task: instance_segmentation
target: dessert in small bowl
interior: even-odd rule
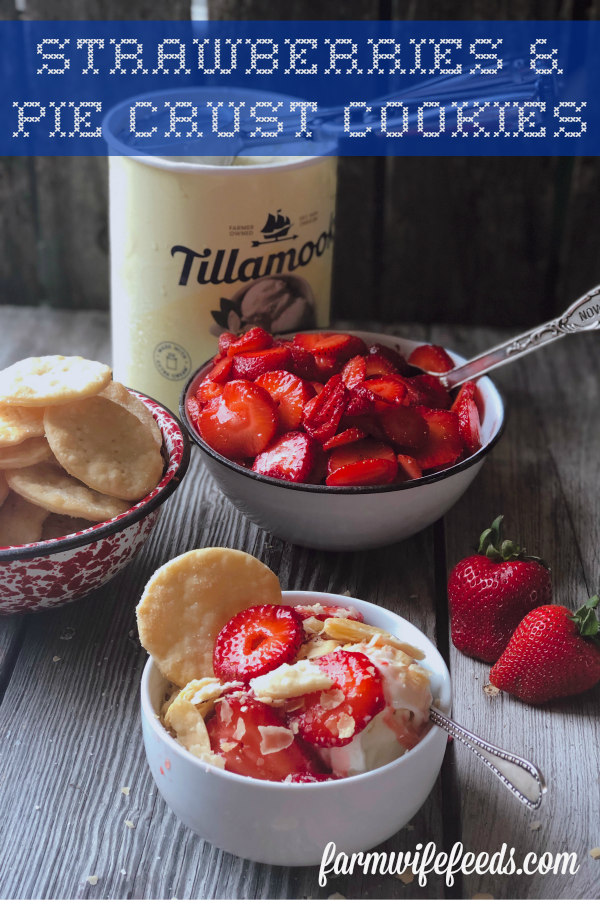
[[[448,714],[452,702],[449,673],[438,651],[416,627],[390,611],[350,597],[316,592],[279,591],[276,577],[258,561],[237,551],[214,549],[189,552],[162,567],[150,581],[138,608],[139,637],[152,655],[145,668],[141,686],[142,721],[147,758],[154,778],[165,801],[186,825],[218,847],[245,858],[280,866],[319,864],[325,846],[332,840],[346,852],[365,851],[390,837],[413,817],[431,791],[441,766],[448,737],[427,721],[431,701]]]
[[[76,357],[53,356],[24,360],[0,373],[0,615],[50,609],[82,597],[107,582],[133,558],[153,530],[162,506],[184,478],[189,462],[190,442],[175,415],[154,400],[112,381],[109,367]]]
[[[502,433],[504,414],[502,399],[491,381],[484,377],[450,395],[435,376],[420,373],[416,366],[441,373],[464,360],[455,353],[387,335],[361,332],[299,333],[291,339],[274,339],[258,328],[240,337],[221,335],[219,354],[194,373],[181,395],[180,413],[192,439],[202,451],[205,464],[221,490],[244,515],[278,537],[306,546],[329,550],[361,550],[390,544],[412,535],[442,516],[467,488]]]

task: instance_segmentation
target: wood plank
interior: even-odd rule
[[[480,532],[501,512],[506,516],[507,534],[549,561],[553,572],[555,602],[575,608],[597,589],[600,573],[597,492],[589,487],[597,482],[599,426],[595,418],[584,411],[598,407],[598,336],[587,335],[565,340],[501,370],[494,379],[505,397],[508,411],[507,431],[471,488],[445,518],[448,569],[469,553]],[[535,708],[504,694],[491,699],[481,691],[488,678],[489,666],[468,658],[451,648],[455,719],[473,731],[538,763],[549,782],[547,802],[537,814],[526,811],[463,746],[456,746],[456,775],[464,846],[471,851],[496,852],[504,841],[521,861],[526,852],[576,852],[581,868],[577,876],[468,876],[464,882],[464,897],[483,892],[499,897],[583,898],[597,895],[598,869],[588,851],[599,842],[600,798],[596,783],[600,759],[599,687],[581,696]],[[434,339],[468,355],[493,344],[499,334],[481,330],[434,328]],[[538,831],[529,829],[534,820],[543,823]]]
[[[4,303],[22,303],[35,304],[40,302],[43,292],[37,268],[37,249],[38,227],[36,213],[34,159],[15,157],[0,157],[0,204],[4,214],[0,218],[0,295]]]
[[[288,0],[284,5],[278,0],[208,0],[209,19],[214,20],[371,20],[379,18],[379,0],[328,0],[327,4],[318,0]]]
[[[254,554],[277,572],[285,589],[312,589],[350,593],[395,610],[436,639],[435,596],[432,528],[401,545],[367,553],[347,554],[318,553],[289,545],[261,531],[238,514],[213,485],[196,454],[184,486],[167,504],[157,527],[141,554],[112,583],[88,598],[53,612],[27,617],[20,651],[0,709],[0,753],[4,803],[0,826],[0,895],[6,897],[301,897],[322,895],[315,868],[289,870],[251,864],[215,850],[178,823],[157,794],[144,758],[139,717],[139,682],[146,655],[135,638],[135,605],[151,572],[168,559],[191,548],[214,545],[236,547]],[[108,357],[108,321],[102,312],[35,310],[0,307],[0,329],[13,337],[0,366],[26,354],[46,352],[79,352],[102,360]],[[386,843],[387,850],[413,850],[417,841],[433,840],[443,846],[440,780],[413,822],[414,832],[404,830]],[[405,885],[386,875],[335,879],[326,890],[352,896],[407,897]],[[443,886],[439,877],[418,893],[424,897],[443,897]],[[13,620],[0,621],[0,635],[7,634]],[[100,877],[96,888],[85,882],[88,875]],[[125,818],[135,822],[133,831],[125,826]],[[424,329],[415,329],[416,337],[426,338]],[[122,786],[130,787],[129,798],[120,792]],[[32,315],[41,316],[32,330]]]
[[[552,226],[555,158],[465,157],[440,158],[398,157],[390,159],[384,236],[382,317],[388,321],[446,322],[497,325],[502,322],[522,326],[549,318],[552,312],[545,309],[546,274]]]
[[[600,213],[598,199],[600,192],[600,160],[595,157],[578,157],[573,162],[573,171],[568,208],[565,212],[565,232],[560,251],[560,269],[556,287],[556,309],[557,315],[578,297],[600,282],[600,251],[598,237],[600,230]]]
[[[26,11],[22,17],[28,19],[54,20],[190,20],[191,0],[171,0],[167,3],[162,0],[127,0],[127,4],[119,0],[26,0]]]

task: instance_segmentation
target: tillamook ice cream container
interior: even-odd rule
[[[333,157],[238,157],[226,166],[217,158],[126,155],[110,157],[110,224],[113,366],[115,379],[154,398],[176,411],[182,386],[193,371],[217,351],[218,335],[225,331],[240,333],[258,325],[275,334],[326,326],[329,319],[337,159]],[[197,89],[194,97],[202,105],[202,94],[214,98],[219,90]],[[109,144],[116,144],[104,128]]]

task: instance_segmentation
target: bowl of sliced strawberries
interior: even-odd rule
[[[195,372],[182,392],[180,409],[183,422],[220,489],[246,517],[278,537],[308,547],[329,550],[361,550],[391,544],[415,534],[443,515],[466,490],[502,433],[504,418],[503,401],[490,379],[484,376],[449,393],[437,376],[465,361],[462,357],[443,348],[383,334],[360,332],[305,332],[279,338],[257,327],[241,335],[221,334],[218,354]]]

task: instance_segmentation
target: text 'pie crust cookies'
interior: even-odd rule
[[[153,658],[164,676],[177,685],[184,686],[194,679],[214,675],[212,662],[213,648],[217,635],[232,617],[244,609],[257,604],[282,604],[282,594],[277,576],[259,560],[241,551],[222,548],[208,548],[188,552],[170,561],[157,570],[148,583],[137,609],[138,626],[141,643]]]
[[[91,396],[100,392],[108,385],[111,379],[111,369],[104,364],[84,359],[80,357],[45,356],[24,359],[3,370],[0,374],[0,403],[24,407],[36,407],[61,404]]]
[[[125,501],[96,492],[73,478],[55,464],[47,461],[36,465],[20,469],[6,470],[6,478],[10,488],[30,502],[51,512],[76,517],[80,517],[93,522],[104,522],[129,510],[129,504]]]
[[[151,431],[137,416],[124,407],[103,396],[95,396],[84,400],[47,408],[44,418],[46,433],[50,445],[57,459],[67,472],[90,487],[104,494],[133,501],[141,499],[153,490],[160,480],[163,470],[162,456]]]

